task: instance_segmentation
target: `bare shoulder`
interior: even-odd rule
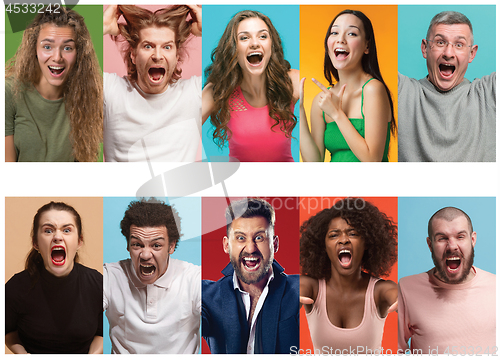
[[[372,79],[374,80],[371,80],[366,84],[364,88],[364,93],[366,97],[366,95],[373,96],[379,96],[384,95],[382,96],[387,96],[386,91],[384,84],[380,81],[376,79]]]
[[[397,288],[398,288],[396,283],[390,280],[380,280],[375,284],[374,291],[374,295],[375,299],[380,299],[385,302],[391,304],[392,302],[392,298],[396,296],[397,299]]]
[[[383,292],[388,290],[397,289],[397,284],[391,280],[386,280],[380,279],[375,285],[375,291],[381,291]]]

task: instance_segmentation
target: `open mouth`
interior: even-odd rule
[[[161,82],[166,72],[165,68],[159,67],[160,68],[152,67],[148,70],[148,74],[151,81],[155,83]]]
[[[140,264],[140,271],[142,276],[147,277],[153,276],[157,268],[153,265],[149,264]]]
[[[257,271],[261,264],[261,258],[257,256],[243,256],[245,257],[241,257],[241,262],[245,270],[250,271]]]
[[[59,266],[61,266],[65,264],[66,254],[65,248],[61,246],[53,246],[51,250],[51,259],[54,265]]]
[[[351,265],[352,257],[351,251],[347,249],[343,249],[339,251],[338,256],[340,264],[343,268],[346,268],[350,266]]]
[[[448,272],[454,273],[454,272],[458,271],[459,268],[461,264],[461,261],[460,257],[456,256],[454,256],[446,258],[446,264]]]
[[[51,73],[51,74],[55,76],[59,76],[64,72],[65,68],[66,67],[60,66],[48,66],[49,70]]]
[[[335,58],[338,60],[343,60],[347,58],[349,54],[349,52],[347,50],[339,48],[338,48],[334,50]]]
[[[263,58],[263,54],[260,52],[253,52],[248,55],[247,56],[247,60],[251,65],[256,66],[260,65],[262,62]]]
[[[440,74],[445,78],[451,77],[454,73],[455,69],[455,66],[450,64],[440,64],[439,67]]]

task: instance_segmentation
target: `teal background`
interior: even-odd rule
[[[454,206],[464,211],[470,217],[474,230],[477,234],[475,252],[474,265],[488,272],[496,273],[496,203],[494,197],[435,197],[431,198],[421,197],[417,198],[399,197],[398,204],[398,278],[425,272],[434,267],[429,249],[426,243],[428,223],[431,216],[440,209],[447,206]]]
[[[472,24],[475,44],[479,45],[475,59],[468,66],[465,78],[471,80],[490,74],[496,70],[496,10],[495,5],[398,5],[398,71],[402,74],[412,78],[419,79],[424,78],[428,73],[425,59],[423,58],[420,45],[427,33],[428,27],[433,16],[442,11],[459,11],[468,17]]]
[[[180,240],[177,248],[171,257],[182,260],[201,266],[201,198],[193,197],[185,197],[183,198],[177,198],[170,202],[179,213],[181,220],[181,231],[183,235]],[[127,244],[125,237],[121,234],[120,223],[129,204],[138,199],[133,197],[115,197],[111,198],[103,197],[103,259],[104,263],[116,262],[125,259],[130,258],[129,253],[126,248]],[[109,323],[105,316],[103,322],[104,354],[111,354],[111,344],[109,336]],[[158,198],[168,203],[168,199],[162,198]]]
[[[285,58],[290,64],[292,69],[299,69],[299,5],[203,5],[203,20],[202,65],[203,70],[211,64],[210,56],[213,49],[215,49],[227,25],[233,16],[238,12],[244,10],[254,10],[262,13],[269,17],[280,36],[283,44]],[[227,156],[229,153],[227,143],[221,151],[214,142],[212,137],[213,129],[209,117],[202,128],[203,156],[204,159],[211,156]],[[299,124],[297,123],[292,134],[293,136],[291,150],[294,161],[299,162]],[[299,106],[297,101],[294,112],[298,121],[299,117]],[[204,75],[203,79],[205,84],[206,79]]]

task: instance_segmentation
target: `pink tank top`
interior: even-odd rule
[[[334,354],[337,349],[350,351],[354,348],[357,354],[364,353],[377,353],[382,346],[382,340],[385,318],[381,318],[378,314],[374,298],[374,291],[375,283],[381,279],[370,277],[365,297],[364,314],[361,322],[356,328],[340,328],[332,324],[328,318],[326,306],[326,284],[324,279],[318,280],[319,286],[317,298],[310,313],[306,314],[311,336],[315,350],[325,354],[325,349]]]
[[[242,162],[294,162],[293,158],[291,154],[291,139],[286,137],[277,124],[271,131],[271,127],[275,122],[269,115],[268,106],[259,108],[255,108],[248,104],[243,95],[239,86],[234,91],[229,100],[231,110],[231,118],[228,124],[231,134],[228,141],[229,149],[229,156],[236,158]]]

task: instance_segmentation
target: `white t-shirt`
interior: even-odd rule
[[[180,260],[170,258],[167,270],[154,284],[144,285],[137,277],[130,258],[116,263],[104,264],[103,306],[110,325],[110,336],[112,344],[112,353],[129,353],[133,354],[154,353],[166,353],[175,354],[199,352],[200,338],[201,286],[201,267]]]
[[[158,161],[192,162],[197,160],[198,149],[201,144],[201,77],[194,76],[189,79],[180,79],[160,94],[146,94],[133,82],[114,74],[104,73],[104,153],[105,161]]]

